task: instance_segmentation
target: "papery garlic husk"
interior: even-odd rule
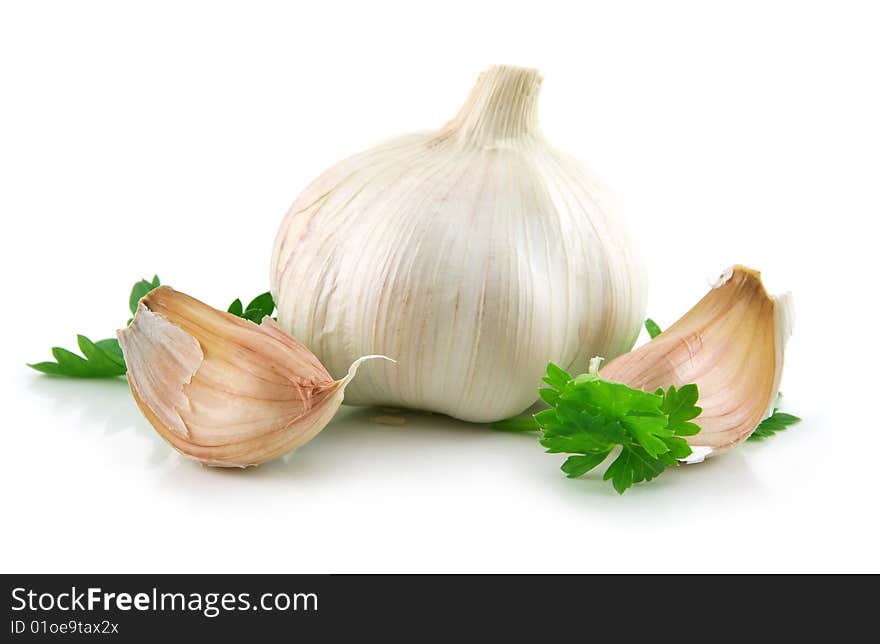
[[[741,266],[734,266],[722,275],[709,293],[678,321],[645,345],[606,364],[600,371],[601,377],[647,391],[693,383],[698,386],[701,415],[693,421],[701,427],[700,433],[686,438],[695,452],[689,460],[695,462],[733,447],[745,440],[772,411],[779,389],[783,366],[785,345],[792,331],[793,307],[791,294],[774,297],[768,294],[757,271]]]
[[[441,129],[399,137],[341,162],[308,186],[291,208],[277,235],[271,267],[272,291],[278,306],[278,323],[310,348],[332,374],[340,374],[359,355],[381,353],[399,360],[393,369],[377,362],[367,365],[348,391],[345,402],[430,410],[473,422],[494,421],[517,414],[533,403],[548,361],[580,373],[594,353],[611,357],[630,350],[638,335],[646,304],[646,279],[642,266],[605,189],[589,171],[548,144],[538,129],[536,100],[542,79],[537,70],[500,66],[484,71],[459,114]]]
[[[271,318],[265,317],[260,325],[213,308],[165,285],[142,297],[132,324],[117,333],[127,366],[130,389],[142,413],[162,437],[183,454],[208,465],[242,467],[259,464],[289,452],[310,440],[327,425],[343,400],[344,391],[361,361],[356,359],[343,379],[335,381],[313,354],[299,342],[281,330]]]

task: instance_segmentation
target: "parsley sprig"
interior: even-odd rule
[[[53,347],[51,351],[56,362],[47,361],[28,365],[32,368],[46,374],[80,378],[104,378],[125,375],[127,371],[121,348],[116,338],[109,338],[93,342],[85,335],[77,335],[77,344],[84,357],[76,354],[62,347]],[[158,276],[154,276],[152,280],[141,279],[133,285],[129,297],[129,309],[132,316],[136,313],[139,300],[161,284]],[[130,318],[128,324],[132,323]]]
[[[85,335],[77,335],[77,344],[82,356],[62,347],[53,347],[51,351],[55,361],[50,361],[28,364],[29,367],[46,374],[79,378],[102,378],[115,377],[126,374],[127,370],[121,348],[116,338],[109,338],[93,342]],[[271,293],[267,292],[256,297],[244,308],[240,299],[236,299],[229,307],[228,312],[259,324],[264,316],[271,316],[276,308]],[[141,279],[133,285],[129,297],[129,309],[132,316],[136,313],[139,300],[161,284],[159,277],[154,275],[152,280]],[[127,324],[133,322],[130,317]]]
[[[137,310],[138,304],[141,298],[145,296],[150,292],[161,285],[158,275],[154,275],[153,279],[149,281],[142,279],[135,283],[132,288],[129,297],[129,307],[133,317]],[[126,324],[130,324],[133,318],[130,318]]]
[[[656,322],[652,318],[647,318],[644,323],[645,328],[649,335],[651,339],[653,339],[662,333],[662,330]]]
[[[701,429],[694,421],[703,410],[697,405],[699,394],[696,384],[660,389],[652,393],[631,388],[624,384],[605,380],[594,373],[572,376],[550,362],[544,382],[550,386],[539,391],[541,398],[550,408],[529,417],[516,417],[493,423],[492,429],[511,432],[540,432],[540,442],[548,453],[565,453],[569,455],[560,468],[570,478],[580,477],[605,462],[617,447],[620,451],[605,471],[603,480],[610,480],[618,493],[622,494],[635,483],[652,480],[669,467],[675,467],[693,452],[683,437],[696,435]],[[774,409],[773,414],[759,424],[748,440],[764,440],[802,420],[796,416]]]
[[[785,430],[790,426],[800,422],[801,418],[791,414],[779,411],[777,407],[770,416],[762,421],[747,440],[754,441],[759,441],[773,436],[779,431]]]
[[[275,310],[275,303],[273,297],[269,291],[256,296],[246,307],[243,306],[242,301],[238,298],[231,303],[227,311],[235,315],[259,324],[265,316],[272,316]]]
[[[669,467],[674,467],[693,452],[683,437],[696,435],[701,428],[693,421],[703,410],[696,405],[699,395],[697,384],[659,389],[653,393],[633,389],[624,384],[604,380],[598,376],[598,363],[591,363],[591,372],[574,377],[550,362],[544,382],[550,386],[539,391],[541,399],[551,407],[530,417],[516,417],[493,423],[492,429],[510,432],[539,432],[541,444],[551,453],[571,453],[561,467],[569,478],[580,477],[605,462],[617,447],[620,451],[604,473],[603,480],[610,480],[620,495],[635,483],[652,480]],[[753,441],[763,440],[801,421],[798,417],[775,408],[770,416],[762,421],[747,440]],[[661,334],[663,329],[649,317],[643,324],[652,340]]]
[[[126,374],[126,368],[121,349],[116,338],[111,338],[92,342],[89,338],[83,335],[77,335],[77,345],[85,358],[61,347],[53,347],[51,352],[56,361],[48,361],[27,365],[36,370],[48,374],[82,378],[94,378],[113,377]]]
[[[697,406],[698,390],[696,385],[690,384],[678,388],[671,386],[666,390],[659,389],[653,393],[637,390],[620,383],[605,380],[592,372],[574,377],[551,362],[544,380],[550,387],[539,390],[540,396],[551,408],[537,413],[532,419],[517,418],[497,423],[492,427],[509,431],[541,431],[540,443],[550,452],[571,454],[560,467],[569,478],[579,477],[602,464],[618,446],[620,451],[604,473],[603,480],[610,480],[616,491],[622,494],[635,483],[654,479],[667,468],[677,466],[679,461],[693,453],[683,437],[697,434],[701,429],[692,421],[703,411]]]
[[[691,454],[691,448],[683,437],[698,434],[700,427],[691,421],[703,411],[697,406],[698,390],[696,385],[691,384],[650,393],[631,388],[624,384],[608,381],[591,372],[574,377],[551,363],[544,381],[551,387],[540,390],[541,397],[551,408],[535,414],[535,420],[542,430],[541,444],[551,453],[572,453],[561,467],[570,478],[579,477],[605,461],[617,445],[622,449],[605,473],[602,480],[610,480],[617,491],[622,494],[635,483],[649,481]]]

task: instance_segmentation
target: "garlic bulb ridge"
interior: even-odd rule
[[[548,361],[580,373],[594,354],[611,358],[630,350],[638,334],[645,309],[646,281],[642,266],[604,188],[587,170],[546,143],[537,126],[537,99],[542,78],[536,70],[499,66],[484,71],[459,114],[439,130],[402,136],[340,162],[309,185],[291,207],[278,232],[272,258],[271,281],[281,327],[304,343],[336,377],[359,356],[378,353],[397,359],[397,365],[369,362],[346,392],[346,402],[425,409],[476,422],[489,422],[517,414],[532,404]]]

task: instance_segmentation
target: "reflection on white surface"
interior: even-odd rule
[[[29,390],[44,404],[46,409],[58,418],[73,415],[73,420],[64,424],[68,429],[92,433],[97,432],[108,436],[133,432],[150,438],[150,449],[146,458],[147,463],[157,465],[168,457],[168,444],[155,433],[141,414],[132,398],[126,378],[98,379],[76,379],[48,376],[38,376],[31,379],[28,384]]]
[[[248,470],[207,468],[177,454],[152,430],[132,400],[125,381],[80,381],[16,374],[17,404],[28,425],[7,434],[7,450],[31,457],[11,460],[3,471],[6,513],[16,518],[16,528],[4,534],[3,570],[194,571],[451,571],[664,569],[665,558],[645,550],[646,538],[662,549],[682,543],[702,554],[724,550],[741,569],[751,561],[742,544],[756,540],[758,526],[786,542],[803,522],[807,474],[801,473],[797,489],[785,486],[777,472],[797,466],[819,467],[798,455],[811,449],[808,423],[774,443],[748,445],[701,464],[678,467],[620,497],[598,472],[569,481],[558,469],[565,456],[544,454],[534,435],[505,433],[435,415],[406,411],[404,425],[379,425],[370,419],[387,411],[345,407],[324,431],[294,454]],[[685,560],[676,559],[676,569],[701,569]],[[553,555],[553,549],[573,547],[575,554]],[[626,562],[608,552],[629,552]]]
[[[565,455],[545,455],[534,434],[496,432],[484,425],[466,423],[445,416],[409,410],[394,411],[404,422],[400,425],[380,424],[371,419],[388,412],[370,408],[343,406],[332,422],[311,442],[291,454],[262,465],[245,469],[206,467],[177,453],[154,431],[135,406],[124,378],[109,380],[79,380],[37,376],[30,381],[29,388],[43,403],[45,411],[57,417],[66,417],[63,431],[107,438],[119,437],[137,440],[139,446],[128,466],[157,470],[155,484],[185,495],[189,489],[198,493],[203,485],[228,487],[231,495],[269,481],[312,485],[344,479],[400,480],[453,475],[460,482],[494,467],[541,481],[576,497],[591,496],[614,499],[618,496],[601,478],[604,466],[575,481],[566,479],[557,469]],[[707,484],[712,495],[760,489],[760,484],[750,470],[742,452],[735,451],[723,458],[711,459],[700,465],[671,469],[649,485],[639,486],[628,492],[629,498],[640,495],[655,496],[672,487],[687,486],[691,499],[704,496]],[[98,448],[109,452],[113,448],[105,443]]]

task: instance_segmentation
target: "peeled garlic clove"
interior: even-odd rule
[[[207,465],[244,467],[261,463],[294,450],[312,438],[326,426],[343,400],[344,388],[353,377],[361,359],[354,362],[343,380],[335,380],[308,349],[281,330],[269,316],[259,325],[213,308],[165,285],[142,298],[131,326],[117,333],[128,370],[128,379],[134,399],[149,422],[176,450]]]
[[[548,361],[581,373],[590,355],[616,356],[631,349],[638,335],[646,304],[646,277],[633,244],[603,185],[590,171],[548,143],[538,127],[537,105],[542,78],[536,69],[496,66],[484,71],[457,116],[440,129],[401,136],[339,163],[310,184],[293,204],[277,235],[272,262],[272,286],[281,327],[302,341],[335,374],[361,355],[378,353],[396,357],[398,365],[370,364],[351,386],[346,397],[349,403],[430,410],[473,422],[489,422],[516,415],[534,403]]]
[[[793,309],[790,293],[776,298],[767,293],[757,271],[741,266],[735,266],[724,273],[709,293],[676,323],[645,345],[608,363],[600,371],[602,377],[648,391],[691,383],[697,384],[700,395],[698,403],[704,411],[695,421],[701,428],[700,434],[686,438],[694,450],[693,462],[733,447],[745,440],[771,411],[778,393],[782,373],[784,348],[791,331]]]

